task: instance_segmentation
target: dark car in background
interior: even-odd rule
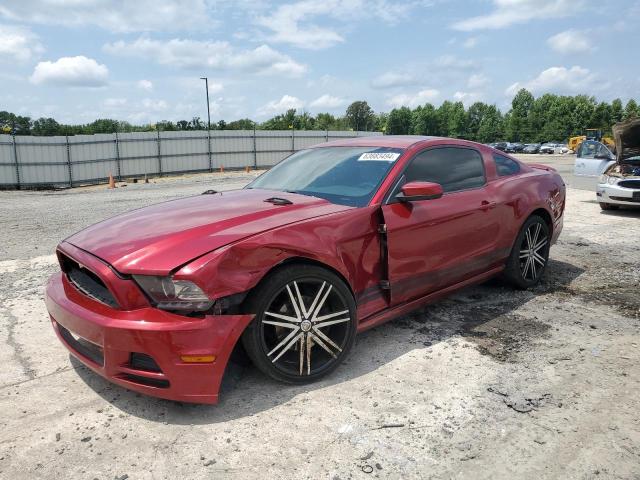
[[[498,142],[494,144],[493,143],[493,148],[505,152],[509,144],[506,142]]]
[[[520,153],[524,150],[525,146],[524,144],[518,142],[516,143],[509,143],[507,146],[505,151],[508,153]]]
[[[534,154],[539,153],[541,145],[539,144],[527,144],[524,148],[522,152],[526,154]]]

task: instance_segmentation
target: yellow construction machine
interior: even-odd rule
[[[585,129],[583,135],[571,137],[568,143],[568,147],[575,152],[581,143],[586,140],[593,140],[601,142],[611,149],[615,149],[615,144],[614,139],[608,136],[602,136],[602,130],[590,128],[591,129]]]

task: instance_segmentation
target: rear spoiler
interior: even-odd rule
[[[623,161],[632,157],[640,156],[640,118],[634,118],[621,122],[617,123],[611,128],[614,136],[616,149],[616,155],[618,163],[623,162]]]
[[[549,171],[552,172],[556,172],[558,171],[554,168],[550,166],[542,164],[532,163],[527,163],[528,166],[536,169]]]

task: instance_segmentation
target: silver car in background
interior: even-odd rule
[[[598,202],[603,210],[617,209],[621,205],[640,207],[640,119],[635,119],[614,125],[613,130],[616,143],[616,155],[600,142],[589,140],[584,141],[578,148],[574,171],[574,185],[579,188],[595,189]]]

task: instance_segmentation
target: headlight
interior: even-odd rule
[[[599,178],[599,183],[603,184],[607,183],[609,178],[606,174],[601,174]]]
[[[205,311],[211,308],[214,302],[196,285],[192,282],[185,280],[176,280],[171,277],[150,276],[142,275],[134,275],[133,278],[144,291],[155,303],[157,308],[165,310],[194,311]]]
[[[616,177],[609,176],[608,179],[608,184],[612,185],[616,183],[618,180],[618,178]]]

